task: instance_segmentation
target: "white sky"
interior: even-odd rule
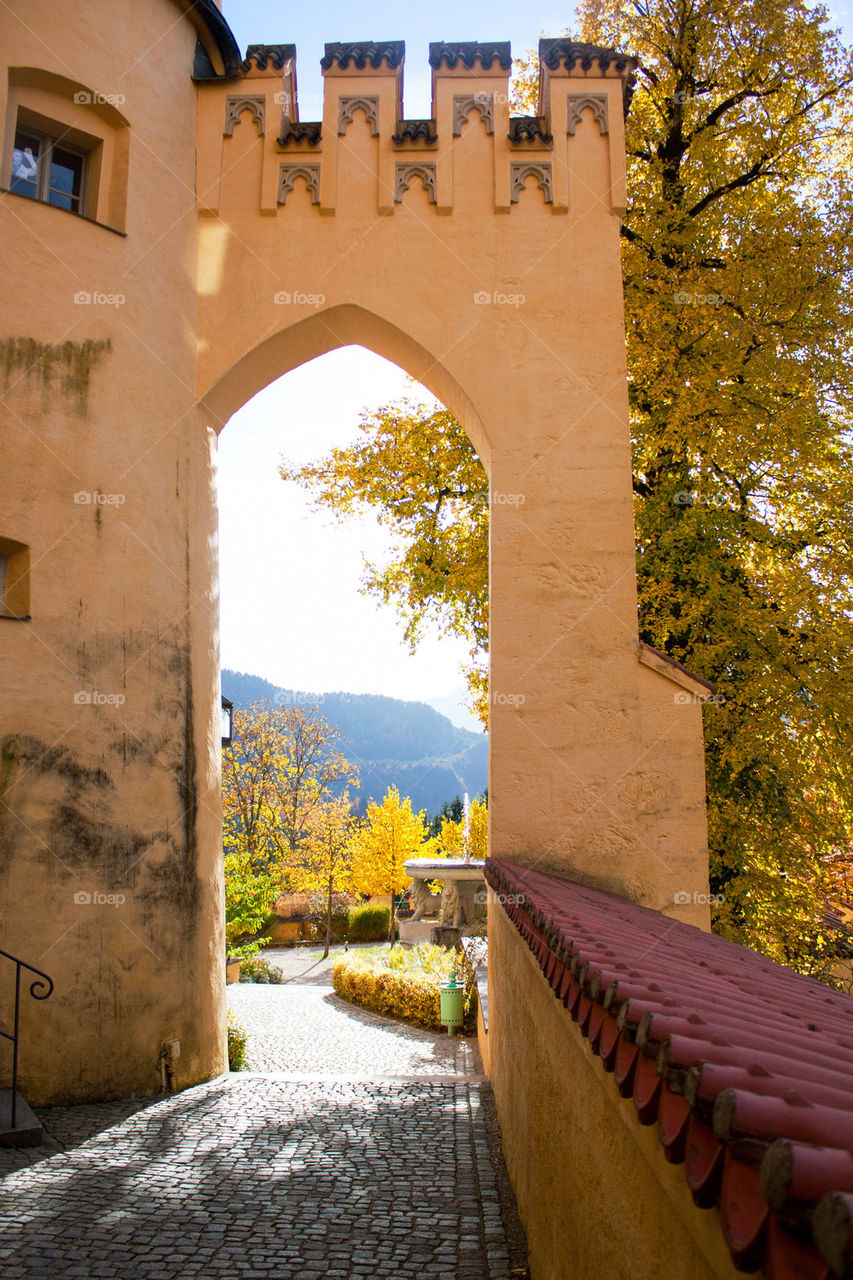
[[[382,558],[388,540],[372,518],[337,525],[330,514],[311,511],[307,492],[279,477],[277,470],[281,454],[298,463],[316,458],[356,437],[360,410],[404,396],[430,398],[422,388],[415,389],[398,367],[359,347],[343,348],[286,375],[253,398],[229,423],[220,437],[219,481],[222,600],[222,665],[264,676],[278,685],[316,692],[343,690],[418,699],[447,695],[460,687],[459,665],[465,656],[465,645],[454,640],[426,639],[414,657],[409,654],[397,614],[359,593],[363,556]]]
[[[401,370],[361,348],[346,348],[292,372],[261,392],[232,419],[220,437],[220,537],[222,593],[222,665],[260,675],[282,686],[315,692],[340,690],[379,693],[401,698],[428,699],[461,690],[460,665],[466,655],[463,643],[450,639],[428,639],[410,656],[396,613],[359,594],[363,555],[380,556],[385,538],[372,519],[335,526],[327,515],[311,512],[305,495],[276,474],[280,453],[298,461],[316,458],[355,438],[360,411],[414,392]],[[321,78],[319,64],[325,40],[405,39],[407,48],[405,110],[408,117],[429,115],[428,41],[510,39],[515,57],[534,46],[541,34],[558,35],[571,21],[572,10],[547,0],[532,8],[507,0],[460,9],[455,0],[399,0],[362,12],[343,0],[326,0],[319,6],[281,6],[280,0],[226,0],[222,8],[240,44],[295,42],[302,119],[320,119]],[[829,6],[832,22],[853,31],[853,0],[839,0]]]

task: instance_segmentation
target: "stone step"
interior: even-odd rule
[[[16,1096],[16,1122],[14,1130],[11,1124],[12,1100],[12,1089],[2,1089],[0,1093],[0,1146],[13,1147],[28,1147],[41,1145],[43,1135],[43,1127],[19,1091]]]

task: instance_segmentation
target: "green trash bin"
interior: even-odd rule
[[[440,1019],[442,1024],[447,1026],[448,1035],[453,1035],[457,1029],[462,1027],[464,1020],[464,984],[457,981],[456,970],[451,970],[446,981],[440,984]]]

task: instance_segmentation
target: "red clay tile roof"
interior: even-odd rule
[[[717,1206],[726,1241],[737,1269],[761,1269],[768,1280],[823,1280],[853,1274],[853,1000],[742,947],[612,895],[495,858],[487,863],[485,877],[536,957],[551,988],[575,1020],[624,1097],[632,1095],[641,1123],[656,1124],[665,1159],[680,1164],[697,1206]]]

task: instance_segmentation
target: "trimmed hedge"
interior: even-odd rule
[[[332,977],[334,990],[342,999],[388,1017],[400,1019],[433,1031],[445,1031],[440,1020],[440,985],[456,962],[453,952],[426,944],[409,949],[396,946],[385,952],[355,952],[339,956],[333,964]],[[467,990],[465,1002],[465,1029],[468,1034],[474,1017],[473,990]]]
[[[367,903],[350,908],[347,921],[347,937],[352,942],[367,942],[388,940],[390,925],[390,907]]]

